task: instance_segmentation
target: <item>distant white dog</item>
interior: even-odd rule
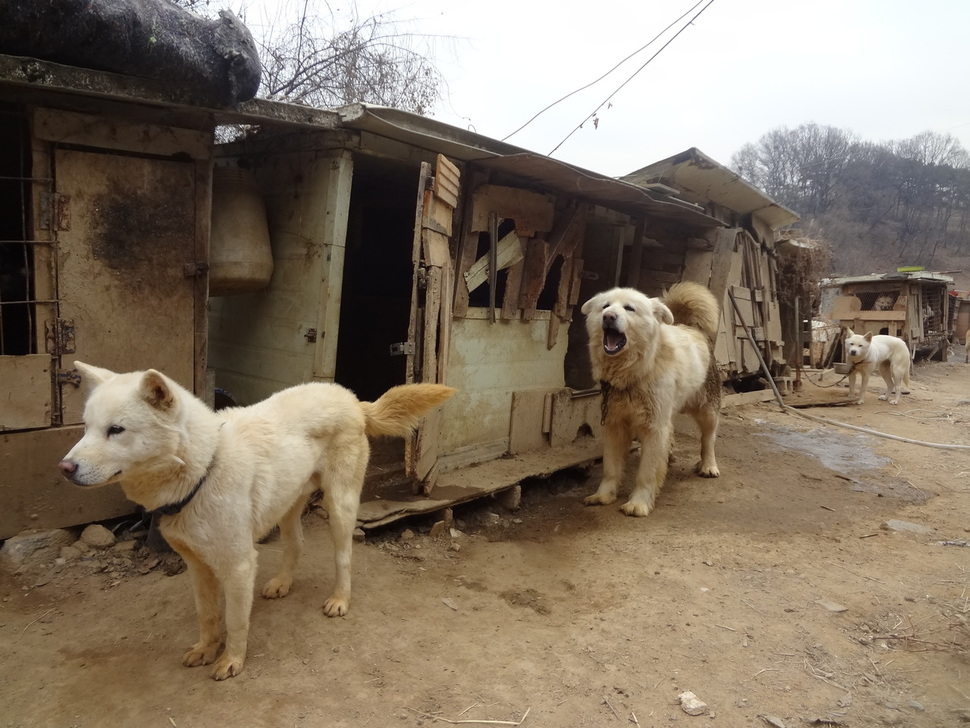
[[[880,396],[879,400],[888,400],[890,404],[898,404],[904,385],[908,387],[911,357],[908,347],[901,338],[886,335],[856,334],[847,328],[845,342],[846,353],[851,367],[849,374],[849,398],[854,400],[856,379],[861,375],[861,386],[856,403],[863,404],[869,378],[875,370],[883,377],[887,387],[885,394]]]

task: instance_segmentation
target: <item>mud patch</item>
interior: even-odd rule
[[[891,460],[873,452],[870,446],[873,438],[867,436],[841,433],[832,429],[818,428],[808,431],[800,431],[761,422],[762,431],[756,434],[767,437],[780,447],[787,450],[794,450],[816,458],[824,466],[836,472],[857,472],[861,470],[874,470],[890,464]]]
[[[522,590],[510,590],[502,592],[500,595],[509,605],[528,608],[541,615],[550,615],[552,611],[541,594],[532,588]]]

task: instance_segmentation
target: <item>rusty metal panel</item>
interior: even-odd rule
[[[195,278],[186,276],[186,266],[196,263],[196,170],[193,162],[150,159],[122,155],[60,150],[55,155],[57,193],[71,197],[71,229],[58,232],[58,281],[61,318],[73,320],[76,352],[64,358],[60,367],[70,369],[75,358],[119,371],[157,367],[191,390],[195,379]],[[84,393],[68,383],[63,389],[63,423],[70,424],[81,422]]]
[[[83,428],[78,426],[22,432],[0,433],[0,513],[0,539],[6,539],[24,530],[54,528],[102,520],[135,512],[136,506],[125,498],[119,485],[86,489],[67,483],[57,468],[57,462],[83,434]]]

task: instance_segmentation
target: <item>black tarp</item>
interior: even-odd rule
[[[217,20],[207,20],[166,0],[0,0],[0,53],[33,57],[65,64],[187,85],[220,103],[231,103],[251,99],[257,93],[261,69],[254,41],[249,31],[235,15],[227,11],[220,12]]]

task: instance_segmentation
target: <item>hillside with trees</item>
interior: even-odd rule
[[[829,243],[834,275],[852,275],[892,271],[899,266],[924,265],[928,270],[949,271],[958,282],[970,280],[970,266],[965,265],[970,248],[970,155],[952,135],[926,131],[907,140],[878,143],[863,140],[848,130],[808,123],[793,129],[783,127],[764,134],[756,143],[746,144],[731,159],[732,168],[777,201],[801,215],[800,234]]]

